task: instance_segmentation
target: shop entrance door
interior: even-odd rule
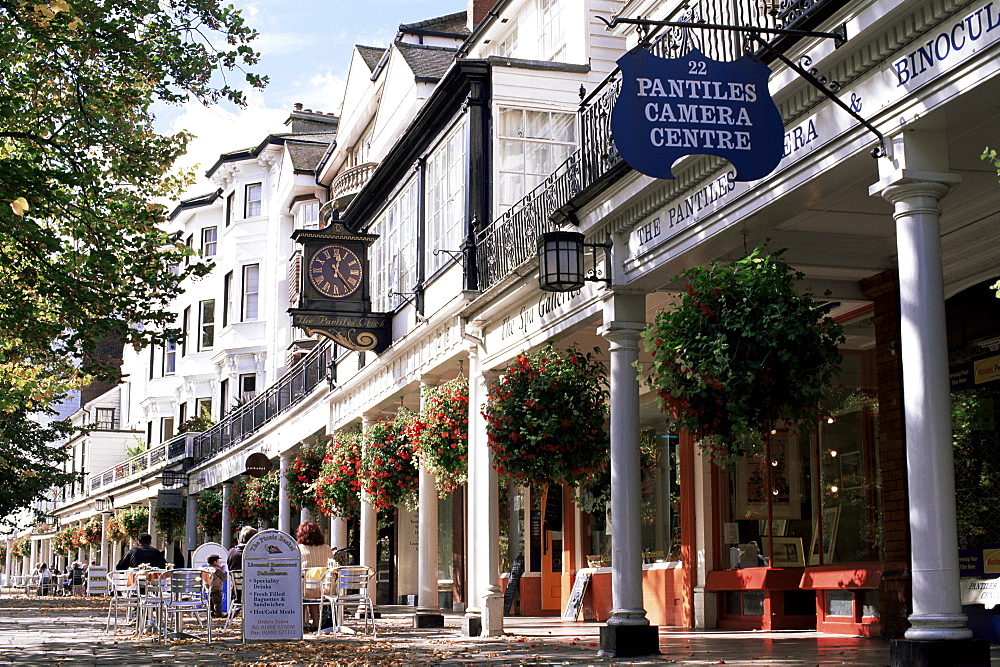
[[[562,487],[551,487],[548,491],[544,500],[541,581],[541,609],[545,611],[561,611],[562,561],[563,554],[562,533]]]

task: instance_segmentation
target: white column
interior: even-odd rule
[[[147,500],[148,516],[147,532],[151,535],[152,539],[151,543],[154,547],[157,546],[157,541],[158,537],[157,528],[155,517],[156,511],[156,498],[151,498]]]
[[[233,482],[227,481],[222,484],[222,510],[221,533],[221,544],[227,549],[233,548],[234,544],[232,538],[232,523],[229,508]]]
[[[489,386],[499,374],[495,372],[484,372],[481,365],[479,343],[473,342],[469,348],[469,374],[468,474],[469,478],[468,493],[468,578],[469,606],[466,617],[474,618],[478,614],[481,618],[481,636],[497,636],[503,634],[503,597],[499,584],[499,506],[497,473],[492,466],[492,453],[489,449],[485,418],[481,414]]]
[[[187,493],[186,514],[184,557],[188,567],[192,564],[187,562],[189,555],[197,546],[197,517],[196,519],[197,494]]]
[[[109,547],[107,531],[107,525],[108,515],[102,512],[101,515],[101,529],[100,548],[99,565],[110,569],[111,565],[109,557]]]
[[[371,568],[376,571],[378,566],[377,541],[377,512],[375,506],[368,501],[368,494],[363,488],[361,492],[360,515],[360,551],[359,558],[360,564]],[[364,415],[362,421],[362,427],[365,433],[375,420],[374,415]],[[363,439],[362,444],[362,458],[366,447]]]
[[[911,546],[913,612],[905,638],[913,640],[950,640],[971,638],[961,606],[948,367],[939,201],[961,177],[947,172],[947,140],[944,134],[929,132],[907,132],[893,140],[893,166],[871,190],[893,204],[896,224],[900,297],[901,343]]]
[[[292,457],[290,453],[286,452],[279,455],[279,495],[278,522],[278,529],[283,532],[287,533],[291,533],[291,509],[290,500],[288,494],[286,472]]]
[[[485,400],[481,390],[481,370],[478,345],[472,344],[469,348],[469,397],[467,474],[466,541],[466,621],[463,627],[468,627],[468,620],[480,618],[482,606],[481,594],[482,590],[478,578],[480,570],[479,561],[486,556],[480,549],[484,541],[480,536],[479,516],[480,494],[485,492],[486,481],[480,479],[481,464],[479,459],[483,456],[482,445],[478,442],[479,437],[476,419]]]
[[[39,551],[39,544],[38,540],[33,539],[29,535],[30,545],[30,550],[29,571],[33,571],[36,564],[40,562],[38,559]]]
[[[330,545],[334,550],[348,546],[347,521],[339,517],[331,517],[330,522]]]
[[[419,473],[418,508],[418,612],[436,612],[438,605],[438,497],[434,475],[421,465]],[[420,408],[422,412],[426,406],[426,390],[437,384],[439,378],[425,375],[421,380]]]
[[[607,625],[649,625],[642,598],[641,488],[639,438],[639,385],[634,364],[638,359],[640,333],[644,330],[645,300],[642,294],[612,293],[605,301],[604,325],[599,333],[609,341],[610,368],[611,505],[612,539],[612,611]]]
[[[13,541],[10,537],[5,540],[6,546],[6,552],[4,572],[5,576],[4,581],[4,585],[9,585],[10,579],[12,575],[13,554],[12,553]]]

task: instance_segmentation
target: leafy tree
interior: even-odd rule
[[[44,425],[32,419],[27,408],[22,407],[12,411],[0,411],[0,440],[4,445],[0,450],[0,488],[5,489],[0,495],[0,517],[8,517],[17,510],[40,498],[49,488],[69,483],[77,479],[76,473],[64,473],[58,465],[68,457],[65,448],[51,446],[52,442],[65,437],[73,428],[62,421]]]
[[[254,65],[259,55],[247,44],[257,36],[237,11],[214,0],[148,1],[43,0],[38,4],[16,0],[0,0],[0,430],[4,430],[4,452],[0,457],[0,480],[6,483],[0,515],[24,505],[46,487],[63,483],[55,468],[63,452],[46,446],[63,427],[39,427],[28,422],[31,413],[97,377],[114,381],[118,370],[94,353],[98,341],[115,340],[138,347],[166,342],[179,336],[167,308],[188,276],[204,275],[211,267],[208,263],[183,261],[195,253],[162,231],[169,211],[156,201],[177,198],[191,177],[170,172],[191,137],[184,132],[165,137],[154,130],[153,103],[221,102],[245,105],[244,93],[226,81],[227,72],[240,71],[249,87],[264,87],[267,79],[242,69]]]
[[[194,251],[168,239],[160,226],[169,211],[156,200],[177,197],[189,179],[169,173],[174,162],[185,150],[190,134],[163,136],[154,131],[153,102],[246,103],[242,92],[225,81],[225,73],[255,64],[259,55],[247,44],[257,35],[231,6],[220,7],[218,0],[188,0],[177,2],[54,0],[41,4],[11,0],[0,0],[0,389],[0,409],[45,404],[95,374],[113,379],[114,371],[88,355],[98,341],[112,336],[136,346],[162,342],[177,335],[168,306],[186,276],[204,274],[210,265],[181,262]],[[246,72],[246,84],[263,88],[267,79]]]

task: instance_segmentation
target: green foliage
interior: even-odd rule
[[[115,381],[119,372],[113,361],[95,352],[100,341],[118,341],[138,347],[166,342],[179,334],[168,309],[186,277],[206,274],[211,264],[182,261],[192,252],[181,243],[170,243],[160,226],[169,213],[158,201],[177,198],[191,178],[169,172],[186,149],[190,134],[163,136],[154,131],[153,103],[179,104],[188,101],[245,103],[243,93],[228,83],[217,85],[214,75],[255,65],[258,56],[248,44],[256,35],[237,11],[214,0],[173,2],[50,0],[37,3],[0,0],[0,413],[28,414],[97,377]],[[4,438],[4,451],[33,462],[33,468],[58,462],[59,450],[51,457],[36,449],[34,441]],[[34,497],[34,483],[19,467],[0,464],[29,480],[4,497],[0,515],[7,515],[9,498],[22,507]],[[267,79],[245,72],[246,86],[263,87]],[[50,476],[41,487],[60,483]]]
[[[314,485],[316,500],[320,511],[325,515],[346,518],[358,515],[360,504],[359,496],[361,488],[359,473],[361,462],[361,432],[351,431],[337,433],[332,436],[317,479]]]
[[[78,479],[78,474],[63,472],[60,464],[68,457],[68,450],[62,446],[52,446],[51,443],[67,437],[74,430],[67,422],[61,421],[43,425],[35,419],[27,408],[21,407],[11,411],[0,410],[0,453],[0,486],[4,491],[0,496],[0,515],[7,522],[18,509],[29,506],[33,501],[41,499],[48,489],[74,482]]]
[[[558,351],[549,346],[533,354],[520,354],[489,391],[483,414],[486,419],[489,443],[494,455],[493,465],[502,477],[514,480],[516,484],[544,487],[562,485],[577,489],[591,485],[607,466],[609,459],[609,438],[605,428],[608,411],[607,373],[593,353],[585,354],[574,348]]]
[[[180,424],[177,429],[177,434],[188,432],[200,433],[209,429],[214,423],[210,417],[203,415],[198,415],[188,419]]]
[[[286,473],[288,494],[292,505],[298,508],[306,508],[312,511],[317,509],[314,485],[319,476],[326,453],[326,442],[322,441],[302,443],[298,452],[288,466]]]
[[[839,369],[842,327],[817,312],[811,293],[800,293],[795,286],[805,277],[780,260],[781,251],[767,254],[760,246],[746,257],[727,264],[717,261],[706,267],[694,267],[674,277],[687,283],[672,312],[661,311],[644,334],[645,348],[654,355],[652,363],[642,373],[677,429],[692,432],[719,464],[733,464],[745,455],[759,450],[764,436],[782,421],[786,426],[815,424],[826,389]]]
[[[27,536],[13,540],[11,552],[13,557],[17,557],[26,558],[30,557],[30,540]]]
[[[109,541],[123,541],[136,542],[140,534],[147,532],[149,524],[149,509],[144,506],[131,506],[118,511],[107,523]]]
[[[178,542],[184,539],[186,524],[186,512],[184,508],[172,508],[156,507],[154,517],[158,531],[165,541],[170,542]]]
[[[413,413],[401,407],[395,417],[388,420],[379,419],[364,430],[360,470],[361,484],[367,493],[369,502],[379,510],[389,510],[403,503],[415,507],[419,480],[415,454],[412,443],[406,433],[408,425],[414,418]]]
[[[419,456],[421,465],[435,475],[437,489],[441,498],[467,482],[468,430],[468,380],[462,375],[439,386],[425,387],[423,406],[408,427],[407,434]]]
[[[204,535],[217,535],[221,533],[222,517],[222,496],[220,492],[213,489],[209,489],[201,492],[198,496],[196,507],[196,517],[198,528]]]
[[[1000,440],[996,428],[996,393],[988,388],[951,393],[952,428],[955,474],[956,500],[959,540],[960,548],[976,548],[997,543],[1000,539],[1000,522],[996,517],[995,499],[1000,492]]]

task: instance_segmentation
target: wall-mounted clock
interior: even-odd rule
[[[348,297],[358,289],[364,278],[364,265],[355,252],[342,244],[332,243],[319,247],[311,256],[308,263],[308,276],[312,285],[321,295],[333,299],[340,299]]]

